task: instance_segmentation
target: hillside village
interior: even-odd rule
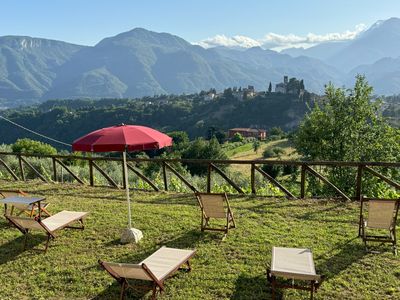
[[[247,88],[237,87],[230,88],[226,89],[221,93],[217,93],[217,91],[213,88],[208,91],[203,91],[199,93],[203,98],[203,100],[208,101],[215,100],[223,96],[230,96],[238,100],[244,100],[253,98],[257,96],[262,96],[266,94],[276,93],[298,95],[299,99],[303,99],[305,91],[305,88],[303,79],[299,80],[294,77],[289,79],[289,77],[285,75],[282,82],[276,84],[274,92],[272,89],[272,84],[270,81],[268,88],[264,91],[256,91],[254,85],[248,85]]]

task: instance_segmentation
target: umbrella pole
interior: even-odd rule
[[[131,208],[130,201],[129,184],[127,168],[126,149],[123,153],[123,163],[125,182],[126,191],[126,195],[128,207],[128,227],[129,229],[132,228],[131,219]]]
[[[123,243],[127,243],[132,242],[136,243],[140,241],[141,240],[143,236],[142,232],[138,229],[134,228],[132,228],[131,219],[131,207],[130,203],[129,186],[127,167],[126,150],[123,153],[123,166],[125,177],[126,194],[128,207],[128,228],[125,229],[122,234],[121,241]]]

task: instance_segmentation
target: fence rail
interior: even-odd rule
[[[145,182],[155,191],[160,191],[160,189],[151,179],[144,175],[136,165],[141,163],[148,162],[157,163],[161,166],[164,190],[168,192],[168,172],[178,178],[186,187],[194,192],[198,191],[196,187],[173,167],[173,163],[190,164],[198,164],[207,166],[206,187],[206,192],[211,192],[212,173],[220,175],[226,182],[229,185],[240,194],[244,193],[241,187],[232,180],[219,166],[224,165],[248,165],[250,168],[250,176],[249,180],[252,195],[257,195],[256,174],[261,174],[262,177],[278,189],[288,198],[306,198],[306,185],[307,175],[313,176],[328,186],[341,198],[345,200],[356,199],[360,199],[362,192],[362,181],[364,174],[368,173],[378,178],[396,190],[400,189],[400,184],[392,179],[378,172],[374,167],[395,168],[400,168],[400,162],[355,162],[333,161],[293,161],[271,160],[214,160],[151,158],[127,158],[128,170]],[[124,177],[122,162],[122,158],[114,157],[100,157],[69,155],[47,155],[27,154],[4,152],[0,152],[0,169],[4,169],[16,181],[26,181],[25,167],[29,169],[39,178],[44,182],[48,182],[47,178],[29,162],[28,158],[50,159],[52,162],[52,181],[57,183],[58,179],[57,165],[68,173],[80,184],[85,184],[85,179],[81,178],[71,170],[64,161],[71,161],[75,160],[88,162],[89,174],[88,182],[90,186],[95,186],[94,175],[94,170],[98,171],[107,181],[110,186],[116,188],[124,188],[124,186],[120,186],[109,174],[100,167],[99,162],[119,162],[121,165],[121,173]],[[347,195],[338,187],[327,179],[324,175],[317,171],[315,167],[340,167],[357,168],[355,184],[355,195]],[[298,196],[285,187],[275,178],[262,169],[259,165],[280,166],[295,166],[301,168],[300,177],[300,192]],[[18,170],[13,170],[7,163],[5,159],[8,155],[14,157],[18,160]]]

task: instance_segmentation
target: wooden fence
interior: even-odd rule
[[[217,173],[231,186],[240,194],[244,194],[242,188],[231,179],[219,166],[224,165],[231,165],[235,164],[246,165],[250,166],[250,183],[252,195],[257,195],[257,189],[255,177],[257,173],[261,174],[264,179],[268,181],[282,192],[287,198],[305,198],[306,194],[306,186],[307,174],[315,177],[331,188],[339,197],[345,200],[360,199],[362,192],[362,181],[365,172],[375,176],[397,190],[400,189],[400,184],[392,179],[378,172],[375,168],[379,167],[390,168],[400,168],[400,163],[384,162],[353,162],[331,161],[288,161],[266,160],[210,160],[188,159],[140,158],[128,158],[128,170],[137,176],[145,182],[155,191],[161,190],[151,179],[144,175],[136,165],[146,162],[157,163],[161,165],[163,181],[163,190],[168,191],[169,187],[167,173],[169,172],[178,178],[185,185],[194,192],[199,191],[189,181],[172,166],[173,163],[192,164],[200,164],[207,167],[206,186],[206,192],[211,192],[212,180],[212,172]],[[44,182],[48,182],[48,179],[42,174],[29,162],[29,158],[51,159],[52,163],[52,181],[57,182],[58,177],[57,166],[61,166],[61,168],[71,175],[74,180],[80,184],[85,184],[86,180],[91,186],[95,186],[94,179],[94,170],[97,170],[108,182],[111,187],[118,188],[126,188],[123,186],[119,186],[117,182],[99,166],[98,162],[105,161],[115,161],[120,163],[122,176],[125,176],[123,171],[122,158],[110,157],[88,157],[69,155],[46,155],[20,154],[5,152],[0,152],[0,167],[10,174],[13,179],[17,181],[19,180],[26,181],[25,168],[29,168],[34,174]],[[355,183],[355,195],[347,195],[331,182],[322,174],[315,169],[318,167],[340,167],[357,168],[357,173]],[[290,190],[286,188],[276,179],[261,168],[262,165],[289,166],[295,166],[300,168],[300,193],[296,196]],[[73,172],[64,161],[80,160],[88,162],[89,174],[89,178],[85,180]],[[10,167],[3,158],[9,156],[13,156],[18,159],[19,167],[18,172]]]

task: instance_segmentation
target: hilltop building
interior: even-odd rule
[[[210,92],[206,94],[205,94],[203,98],[205,101],[210,101],[215,99],[216,97],[216,93]]]
[[[266,130],[262,129],[242,128],[234,128],[229,130],[228,137],[231,138],[237,133],[241,134],[244,137],[253,137],[262,140],[266,139],[267,133],[266,135]]]
[[[283,83],[279,83],[275,85],[275,92],[277,93],[292,94],[299,95],[303,93],[304,93],[305,88],[304,87],[304,81],[302,80],[297,80],[295,77],[288,79],[288,76],[284,76],[284,80]]]
[[[239,100],[243,100],[253,98],[257,95],[257,91],[256,93],[254,86],[250,85],[249,84],[247,88],[243,88],[239,87],[240,88],[235,87],[232,89],[232,93],[233,97]]]
[[[279,83],[275,85],[275,92],[278,93],[286,93],[287,91],[288,80],[288,76],[284,76],[284,79],[283,83]]]
[[[208,101],[215,100],[218,96],[218,95],[215,89],[213,88],[209,89],[211,90],[206,91],[202,91],[200,92],[200,96],[203,97],[203,100]]]
[[[244,88],[244,95],[246,99],[252,98],[256,96],[256,92],[254,86],[250,85],[249,84],[247,88],[248,89]]]

